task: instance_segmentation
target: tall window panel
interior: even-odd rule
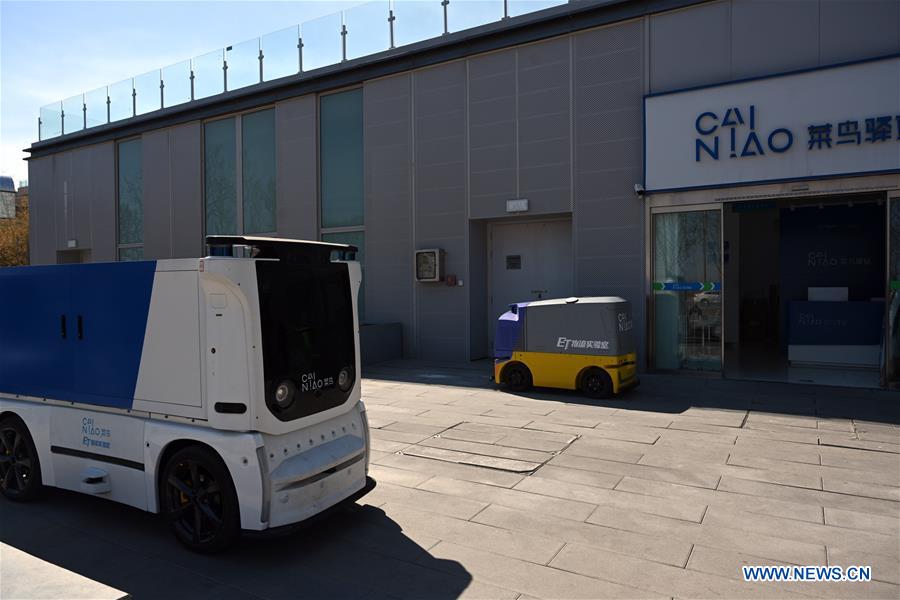
[[[117,219],[118,251],[118,260],[139,260],[143,258],[143,193],[142,170],[142,148],[140,138],[118,143]]]
[[[362,88],[328,95],[320,97],[320,171],[322,228],[362,226],[364,222],[363,191],[363,105]]]
[[[204,127],[204,181],[206,216],[206,233],[210,235],[238,233],[237,214],[237,200],[236,179],[237,175],[236,138],[236,125],[235,118],[227,118],[206,123]]]
[[[243,230],[244,234],[271,233],[276,232],[276,197],[275,192],[276,176],[275,119],[274,110],[270,109],[243,115],[241,120],[242,124],[242,168]]]

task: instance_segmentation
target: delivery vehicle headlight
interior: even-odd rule
[[[338,386],[341,391],[346,392],[352,387],[353,383],[353,371],[351,367],[345,367],[339,371],[337,382]]]
[[[293,403],[296,390],[294,383],[290,380],[284,380],[277,385],[274,394],[274,399],[277,406],[282,409],[286,409]]]

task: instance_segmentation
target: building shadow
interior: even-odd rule
[[[492,377],[492,362],[483,360],[455,365],[422,361],[393,361],[370,366],[364,377],[385,381],[443,385],[499,391],[515,397],[562,402],[569,404],[606,407],[628,410],[680,414],[692,408],[704,408],[830,418],[844,418],[900,425],[900,393],[889,390],[731,379],[723,379],[720,375],[648,373],[640,374],[641,384],[636,388],[609,399],[591,399],[576,391],[546,388],[535,388],[526,392],[510,392],[495,384]]]
[[[0,499],[0,541],[50,563],[130,594],[134,598],[217,598],[416,598],[444,600],[457,599],[472,581],[472,577],[459,562],[435,558],[380,509],[366,505],[350,505],[290,535],[271,538],[243,538],[228,552],[211,556],[195,554],[179,545],[160,517],[116,503],[63,490],[47,489],[41,500],[23,505]]]

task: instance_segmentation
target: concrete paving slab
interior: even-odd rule
[[[492,504],[473,519],[477,522],[501,528],[514,530],[568,542],[575,542],[635,557],[640,557],[655,561],[680,567],[685,565],[691,550],[691,544],[687,542],[622,530],[614,527],[574,521],[555,516],[512,509]]]
[[[0,597],[10,600],[35,600],[44,599],[53,600],[61,598],[74,599],[109,600],[122,600],[130,597],[129,594],[48,562],[4,543],[0,543]]]
[[[687,500],[674,500],[670,498],[660,498],[580,484],[556,481],[544,478],[532,478],[524,478],[514,489],[561,498],[568,498],[595,505],[603,505],[700,523],[707,509],[707,505]]]
[[[485,502],[495,505],[557,516],[583,522],[595,509],[597,505],[571,497],[554,497],[537,495],[515,488],[511,489],[436,476],[421,484],[418,488],[438,493]],[[530,479],[525,477],[520,484]]]
[[[728,578],[696,572],[690,572],[684,569],[640,559],[631,558],[585,546],[568,544],[550,564],[558,568],[609,581],[637,586],[650,593],[667,594],[687,598],[748,598],[769,599],[773,597],[773,587],[762,584],[750,584],[734,581]],[[777,595],[784,598],[804,597],[778,588]]]
[[[824,516],[822,507],[776,499],[735,494],[714,490],[635,478],[625,477],[615,486],[616,490],[624,491],[664,498],[675,498],[693,500],[707,504],[725,507],[761,515],[777,516],[817,523],[824,523]]]
[[[490,583],[538,597],[549,598],[585,599],[608,598],[632,599],[638,597],[648,597],[667,598],[668,594],[649,594],[636,588],[585,576],[564,570],[511,559],[485,551],[461,546],[447,542],[442,542],[431,550],[436,557],[446,560],[456,561],[470,565],[474,575]]]

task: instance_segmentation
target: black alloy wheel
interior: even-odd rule
[[[42,486],[40,466],[36,449],[27,428],[22,420],[15,416],[9,416],[0,421],[0,491],[6,498],[16,501],[27,501],[33,499],[40,491]]]
[[[532,386],[532,376],[528,368],[524,365],[520,363],[514,363],[505,368],[503,374],[503,378],[507,388],[515,392],[523,392],[529,390]]]
[[[236,493],[228,470],[217,454],[204,446],[191,446],[176,452],[166,464],[161,481],[163,512],[179,541],[192,550],[200,552],[216,552],[224,549],[233,542],[239,532],[239,511]]]
[[[584,394],[592,398],[609,398],[613,392],[612,382],[608,374],[601,368],[594,367],[589,369],[582,375],[581,384],[581,388]]]

